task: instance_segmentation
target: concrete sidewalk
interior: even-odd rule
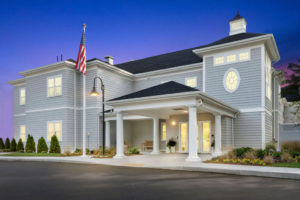
[[[231,164],[215,164],[199,162],[185,162],[186,155],[182,154],[161,154],[155,155],[145,154],[141,155],[129,156],[122,159],[113,159],[107,158],[103,159],[77,156],[78,157],[10,157],[0,156],[0,160],[11,161],[34,161],[57,162],[77,163],[88,164],[97,164],[117,166],[136,167],[177,170],[208,172],[231,174],[240,175],[257,176],[268,177],[281,178],[296,179],[300,179],[300,169],[294,168],[269,167],[263,166],[229,165]],[[210,159],[210,155],[201,155],[201,159],[204,160]]]

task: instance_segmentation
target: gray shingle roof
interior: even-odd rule
[[[199,91],[199,90],[182,84],[172,81],[151,87],[132,93],[116,98],[110,100],[108,101],[122,100],[129,99],[146,97],[162,95],[179,93],[186,92],[188,92]]]

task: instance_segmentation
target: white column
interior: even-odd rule
[[[217,114],[215,116],[215,149],[214,156],[218,156],[222,154],[221,139],[222,141],[221,136],[221,115]]]
[[[189,150],[188,148],[189,153],[188,158],[185,160],[188,161],[200,161],[200,158],[198,157],[197,150],[197,110],[196,106],[192,106],[190,107],[189,108],[189,141],[188,139],[189,146]]]
[[[158,131],[159,127],[159,119],[157,118],[153,118],[153,149],[152,154],[158,154],[159,152],[159,129]]]
[[[107,121],[105,123],[105,143],[107,148],[110,148],[111,146],[111,144],[110,141],[111,143],[110,138],[110,123],[111,122]]]
[[[117,132],[117,139],[116,144],[117,142],[116,155],[113,157],[116,158],[123,158],[124,156],[124,143],[123,126],[123,117],[121,112],[118,112],[117,115],[117,123],[116,121],[117,128],[116,126]]]

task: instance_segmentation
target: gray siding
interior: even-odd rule
[[[25,125],[26,127],[26,117],[24,116],[20,116],[18,117],[14,117],[14,132],[13,137],[16,139],[17,143],[20,138],[20,127],[21,125]]]
[[[265,133],[266,131],[265,136],[266,134],[265,138],[266,140],[265,139],[266,144],[272,142],[272,125],[273,127],[272,119],[272,115],[270,115],[270,114],[266,112],[265,115]]]
[[[27,96],[26,98],[26,102],[25,105],[20,105],[19,102],[20,100],[19,95],[19,91],[21,88],[25,88],[26,90],[26,84],[22,85],[14,87],[14,92],[13,90],[14,98],[14,104],[13,102],[14,108],[14,114],[24,114],[25,112],[27,100]],[[26,92],[27,94],[27,89]]]
[[[233,147],[232,141],[233,143],[232,123],[232,119],[228,117],[222,117],[221,123],[222,133],[222,147]]]

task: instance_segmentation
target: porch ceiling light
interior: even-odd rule
[[[174,127],[176,125],[176,121],[172,121],[171,123]]]

